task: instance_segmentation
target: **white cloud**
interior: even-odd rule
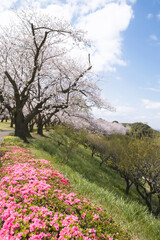
[[[104,7],[108,4],[116,3],[119,4],[123,4],[121,3],[126,4],[128,2],[132,3],[136,1],[134,0],[93,0],[89,1],[83,0],[66,0],[67,4],[77,8],[76,14],[78,15],[82,15],[91,13],[99,9],[105,8]]]
[[[24,1],[20,0],[21,6],[26,5],[26,2],[29,2],[37,8],[43,8],[44,11],[51,15],[62,18],[72,22],[75,26],[80,27],[84,30],[88,32],[88,36],[91,40],[93,44],[91,51],[91,62],[95,71],[116,71],[116,65],[126,66],[126,62],[123,58],[122,49],[123,39],[121,33],[125,31],[128,27],[133,16],[132,6],[131,4],[135,3],[135,0],[93,0],[89,1],[83,0],[66,0],[65,2],[61,0],[32,0]],[[17,0],[5,0],[0,3],[0,10],[2,6],[3,9],[11,7]],[[4,18],[3,22],[7,23],[9,11],[7,11],[0,14],[0,20]]]
[[[150,39],[154,41],[157,41],[158,39],[158,37],[156,35],[152,34],[151,36],[150,34]]]
[[[142,103],[143,103],[145,108],[148,109],[160,109],[160,102],[152,101],[151,101],[147,99],[142,99]]]
[[[159,21],[160,19],[160,14],[157,14],[157,17]]]
[[[135,4],[137,0],[129,0],[127,1],[133,4]]]
[[[147,13],[147,18],[150,19],[154,16],[152,15],[154,14],[150,13],[148,15]]]
[[[155,119],[160,119],[160,112],[159,112],[152,117]]]
[[[158,37],[154,34],[153,34],[149,36],[151,40],[156,41],[158,40]]]
[[[15,17],[16,19],[14,12],[10,11],[11,10],[7,10],[0,13],[0,26],[4,26],[2,27],[9,25],[13,22],[13,19],[15,22]]]
[[[137,115],[139,116],[134,116],[134,120],[137,121],[138,119],[138,121],[142,120],[146,120],[146,116],[144,115]]]
[[[114,71],[116,63],[118,65],[125,66],[126,62],[122,58],[122,41],[121,32],[125,31],[129,25],[130,21],[133,16],[133,13],[130,5],[125,4],[109,3],[105,7],[85,16],[79,18],[78,25],[87,30],[89,38],[94,42],[93,56],[92,54],[94,68],[98,71]]]
[[[13,7],[17,0],[4,0],[0,2],[0,12],[1,12],[10,8]]]
[[[97,118],[101,118],[108,119],[111,117],[114,119],[115,117],[115,119],[125,117],[123,118],[127,118],[130,115],[132,115],[132,118],[135,113],[136,115],[136,109],[130,106],[125,106],[126,105],[122,106],[118,106],[116,108],[115,106],[116,110],[117,111],[113,112],[103,109],[101,109],[93,108],[93,113]]]
[[[53,5],[49,5],[43,10],[45,11],[49,14],[56,17],[65,19],[66,20],[69,22],[71,22],[74,14],[74,7],[73,9],[70,5],[64,4],[51,4]]]
[[[160,92],[160,89],[156,88],[147,88],[145,89],[153,92]]]
[[[116,108],[116,112],[110,112],[106,110],[102,109],[93,109],[93,113],[96,118],[101,118],[111,122],[115,120],[121,123],[128,123],[139,122],[143,121],[146,122],[147,118],[145,115],[145,113],[136,108],[129,105],[123,105],[121,106],[117,106]]]
[[[160,102],[157,102],[151,101],[147,99],[143,99],[141,100],[143,104],[138,103],[137,107],[134,107],[128,104],[122,105],[120,107],[120,105],[116,107],[116,112],[110,112],[106,110],[102,109],[103,110],[98,109],[94,109],[93,113],[96,118],[102,118],[106,120],[111,122],[115,120],[121,123],[126,123],[143,122],[148,124],[155,129],[159,129],[160,109]]]

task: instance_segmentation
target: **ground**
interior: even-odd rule
[[[8,135],[14,131],[10,130],[3,130],[5,131],[0,130],[0,145],[2,141],[2,139],[3,137]]]

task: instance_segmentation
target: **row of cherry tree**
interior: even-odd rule
[[[39,133],[42,133],[43,126],[49,122],[60,110],[62,114],[65,109],[75,109],[85,114],[89,108],[93,106],[111,109],[110,105],[105,102],[100,96],[100,90],[94,81],[94,77],[91,71],[90,57],[86,54],[86,60],[79,57],[80,52],[87,52],[89,42],[85,39],[84,34],[81,30],[74,29],[70,24],[65,21],[48,16],[42,12],[38,12],[33,9],[26,9],[15,12],[11,24],[5,27],[1,27],[0,32],[0,103],[1,109],[7,109],[11,118],[15,123],[15,135],[25,140],[29,133],[29,125],[31,129],[36,119],[39,129]]]

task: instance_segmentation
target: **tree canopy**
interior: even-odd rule
[[[65,109],[74,104],[82,108],[88,106],[93,106],[109,108],[108,104],[104,102],[100,96],[100,90],[94,81],[90,71],[92,67],[87,57],[80,62],[76,53],[77,50],[79,54],[81,49],[86,50],[89,43],[85,38],[83,31],[75,29],[68,23],[60,19],[54,18],[32,9],[23,9],[15,13],[15,19],[10,26],[0,29],[0,102],[9,112],[15,118],[15,135],[25,140],[28,132],[28,125],[36,116],[40,116],[37,119],[42,122],[43,114],[47,115],[49,112],[49,118],[61,110]]]

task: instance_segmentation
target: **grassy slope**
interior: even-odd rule
[[[24,146],[31,149],[33,153],[39,158],[44,158],[51,161],[56,167],[59,170],[69,179],[73,188],[78,192],[83,195],[92,200],[92,202],[100,205],[115,219],[116,223],[118,223],[125,229],[133,234],[135,240],[137,236],[139,240],[160,240],[160,219],[156,219],[148,214],[146,207],[139,201],[134,189],[131,192],[128,197],[124,194],[125,184],[118,174],[111,170],[104,167],[99,167],[99,158],[91,158],[91,154],[90,149],[84,149],[81,145],[71,154],[70,159],[67,165],[64,160],[65,156],[65,150],[63,146],[59,148],[55,142],[50,139],[41,138],[34,140],[32,140],[30,145]],[[18,144],[23,145],[23,143],[17,139],[12,140],[10,139],[5,143]]]

